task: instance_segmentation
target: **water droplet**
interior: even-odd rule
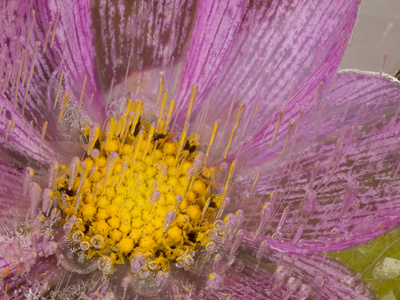
[[[333,239],[338,236],[339,232],[339,229],[335,227],[335,228],[332,229],[330,235],[332,239]]]
[[[72,239],[73,241],[78,243],[81,242],[84,236],[84,233],[81,231],[78,230],[76,231],[72,234]]]
[[[102,248],[104,244],[104,240],[103,236],[98,235],[94,235],[90,241],[91,245],[96,249],[100,249]]]
[[[325,284],[325,280],[320,276],[316,276],[318,277],[315,277],[314,282],[316,286],[321,287]]]
[[[86,241],[82,241],[80,244],[80,248],[82,251],[86,251],[90,248],[90,244]]]
[[[210,253],[214,253],[215,252],[217,247],[215,243],[211,242],[209,242],[206,246],[206,251]]]

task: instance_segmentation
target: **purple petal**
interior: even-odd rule
[[[94,23],[94,37],[97,43],[96,47],[101,80],[104,90],[109,89],[113,78],[116,84],[124,81],[129,72],[135,72],[151,69],[162,68],[166,73],[166,81],[168,81],[170,65],[174,65],[181,59],[190,31],[195,14],[195,2],[191,0],[158,1],[149,3],[137,1],[130,4],[104,0],[95,2],[92,11],[93,20],[99,20]],[[138,86],[143,78],[139,77],[133,84]],[[137,86],[129,86],[129,90],[133,91]],[[158,75],[154,74],[155,79],[158,80]]]
[[[18,169],[14,166],[10,166],[10,165],[0,160],[0,199],[2,199],[0,203],[0,218],[2,222],[10,231],[14,231],[15,222],[18,217],[23,216],[29,206],[28,199],[22,195],[23,179],[23,174],[22,169]],[[3,232],[5,228],[3,225],[0,232]]]
[[[105,119],[103,98],[99,90],[97,77],[96,73],[95,48],[93,36],[93,28],[90,2],[81,1],[77,2],[68,2],[55,0],[51,1],[43,1],[39,0],[36,4],[40,40],[44,42],[49,23],[53,21],[53,26],[50,33],[53,34],[54,25],[57,21],[57,28],[55,34],[55,39],[52,48],[50,38],[47,46],[46,55],[38,59],[42,65],[51,65],[46,67],[51,71],[51,69],[60,73],[60,67],[64,73],[66,81],[66,87],[69,92],[74,94],[74,99],[78,105],[80,100],[85,78],[87,76],[82,106],[90,116],[93,121],[101,122]],[[50,108],[54,102],[54,99],[46,99],[52,103],[48,103]]]
[[[49,143],[44,139],[42,139],[43,134],[36,131],[30,123],[29,123],[18,113],[14,109],[6,99],[0,97],[0,104],[2,108],[2,112],[0,120],[0,134],[1,138],[0,151],[5,152],[2,156],[2,160],[6,160],[6,151],[10,151],[11,158],[14,164],[24,167],[21,159],[24,157],[31,158],[41,163],[49,162],[53,159],[57,158],[60,159],[59,155]]]
[[[310,117],[303,120],[293,145],[281,157],[280,152],[274,155],[266,154],[262,161],[268,156],[271,160],[260,166],[262,174],[254,191],[255,197],[246,208],[251,219],[249,230],[255,232],[260,219],[254,215],[265,201],[269,201],[267,195],[274,191],[273,200],[274,213],[266,228],[266,235],[271,235],[277,232],[278,224],[282,219],[284,209],[288,206],[289,214],[272,243],[278,248],[291,253],[310,253],[341,250],[370,240],[400,224],[400,187],[398,179],[400,168],[400,154],[398,129],[400,125],[399,111],[400,95],[400,83],[395,79],[382,76],[350,72],[336,75],[323,92],[318,107]],[[241,182],[241,186],[251,187],[252,183],[250,178]],[[263,194],[263,200],[256,197]]]
[[[3,81],[0,85],[1,89],[13,105],[17,102],[18,111],[25,116],[27,120],[32,120],[34,128],[40,128],[46,120],[46,106],[42,99],[45,99],[46,88],[45,79],[42,83],[40,78],[45,78],[42,74],[42,68],[36,68],[29,89],[26,88],[32,64],[34,51],[36,47],[37,40],[34,35],[36,31],[32,31],[29,48],[30,51],[26,52],[25,45],[26,47],[28,33],[31,22],[36,18],[31,14],[32,7],[29,5],[22,5],[17,1],[3,1],[0,6],[0,13],[2,16],[0,23],[0,42],[2,46],[3,57],[0,60],[0,77]],[[19,64],[23,63],[27,53],[28,57],[26,67],[20,77],[22,80],[18,81],[18,73],[17,71]],[[25,78],[24,85],[22,84],[23,78]],[[16,91],[16,86],[18,86],[18,94]],[[25,99],[26,94],[26,102],[24,105]]]
[[[46,135],[47,139],[52,140],[68,139],[62,136],[63,131],[58,121],[63,94],[66,88],[70,94],[67,111],[75,110],[74,120],[66,122],[67,116],[62,119],[61,126],[70,130],[74,126],[79,132],[82,126],[75,124],[81,121],[83,112],[90,116],[92,120],[100,122],[105,119],[104,107],[101,96],[98,92],[95,73],[94,48],[91,29],[90,8],[86,3],[80,3],[75,6],[63,3],[59,4],[52,2],[36,3],[32,5],[22,5],[17,1],[9,1],[0,7],[2,15],[4,15],[1,31],[0,40],[3,45],[4,55],[4,62],[0,61],[0,73],[4,83],[1,87],[9,101],[13,103],[17,111],[28,121],[32,121],[34,129],[40,131],[45,121],[49,123]],[[53,109],[59,80],[60,70],[63,70],[64,74],[56,110]],[[78,111],[84,79],[87,74],[87,78],[80,115]],[[53,42],[53,34],[56,22],[57,24]],[[64,43],[68,32],[68,43]],[[72,133],[68,132],[69,140]],[[21,71],[17,71],[19,66]]]
[[[354,271],[338,262],[318,255],[304,257],[302,256],[291,256],[279,253],[268,248],[260,260],[251,256],[251,252],[255,256],[258,250],[258,246],[247,240],[248,246],[242,257],[245,266],[242,272],[236,272],[231,269],[226,275],[223,289],[215,293],[214,296],[222,298],[227,295],[240,299],[355,299],[375,299],[375,295],[371,289]]]
[[[211,124],[218,118],[227,119],[229,108],[233,101],[235,108],[240,103],[245,103],[245,110],[241,120],[251,119],[258,103],[258,108],[254,123],[239,127],[234,144],[242,140],[250,134],[264,135],[268,131],[274,133],[274,128],[263,126],[271,122],[275,125],[280,109],[284,109],[287,121],[296,116],[311,94],[314,98],[319,85],[329,80],[336,70],[350,35],[356,16],[359,1],[318,1],[296,1],[289,4],[285,2],[262,2],[244,8],[241,0],[228,4],[204,3],[204,8],[198,7],[204,17],[197,20],[183,76],[182,92],[178,98],[181,103],[179,107],[182,111],[186,110],[190,89],[193,84],[197,84],[199,88],[197,103],[205,101],[210,97],[212,101],[208,119]],[[236,113],[231,115],[234,121]],[[235,153],[233,144],[232,153]]]
[[[246,7],[243,3],[239,5],[241,1],[203,1],[199,3],[197,16],[188,54],[187,55],[178,97],[177,110],[182,112],[183,116],[188,107],[188,101],[193,84],[199,85],[199,93],[196,102],[195,108],[200,106],[200,104],[206,100],[207,95],[228,61],[235,41],[239,35],[240,27],[246,12]]]

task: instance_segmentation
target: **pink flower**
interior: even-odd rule
[[[396,79],[384,74],[374,74],[351,70],[336,72],[351,33],[359,4],[358,0],[324,1],[198,1],[183,0],[120,4],[106,1],[71,3],[57,0],[36,2],[4,1],[0,6],[0,128],[1,134],[0,155],[0,260],[1,292],[10,299],[69,298],[133,299],[158,294],[169,298],[270,299],[374,299],[374,293],[361,277],[348,267],[326,257],[326,252],[341,250],[369,241],[400,224],[398,173],[400,169],[398,141],[400,86]],[[206,153],[214,123],[219,126],[207,163],[221,169],[220,179],[225,178],[234,161],[236,167],[226,185],[227,194],[220,209],[221,220],[228,216],[215,240],[216,249],[208,252],[196,245],[193,266],[182,270],[172,265],[171,270],[140,278],[132,269],[149,271],[140,258],[130,265],[115,266],[114,274],[103,275],[96,267],[104,262],[88,259],[83,252],[59,238],[61,229],[53,223],[56,213],[47,215],[44,210],[45,189],[52,178],[51,165],[56,160],[68,166],[73,156],[82,156],[84,139],[81,130],[87,124],[104,124],[108,118],[120,116],[126,99],[144,100],[145,112],[158,111],[158,76],[162,73],[163,89],[175,102],[171,125],[172,132],[181,133],[184,127],[193,85],[198,89],[186,130],[190,133],[200,132],[200,150]],[[222,195],[225,180],[219,186]]]

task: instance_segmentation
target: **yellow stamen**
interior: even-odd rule
[[[156,108],[158,108],[162,93],[163,87],[164,78],[163,74],[160,74],[159,77],[159,85],[158,94],[156,102]]]
[[[58,122],[59,123],[61,122],[66,106],[69,96],[69,95],[68,91],[65,96],[64,101],[62,105],[62,106],[59,117]]]
[[[224,153],[224,159],[226,159],[228,152],[234,136],[235,130],[236,129],[232,129],[230,137],[228,144]]]
[[[79,104],[78,113],[80,112],[81,108],[84,95],[85,88],[87,79],[87,75],[85,75],[84,82],[83,81],[83,86],[82,90]]]
[[[55,109],[57,104],[58,99],[61,86],[64,74],[65,73],[61,72],[59,82],[57,91],[54,105],[53,109]]]
[[[185,130],[186,129],[189,121],[190,119],[191,114],[193,106],[194,101],[197,93],[197,87],[195,86],[193,86],[191,95],[188,109],[184,125]]]
[[[205,159],[208,157],[209,153],[215,139],[216,134],[218,127],[218,122],[215,122],[213,126],[213,128],[209,144],[206,152]]]
[[[278,130],[283,116],[283,112],[284,112],[282,108],[279,113],[278,119],[277,122],[273,136],[270,146],[271,149],[272,146],[274,141]]]
[[[42,137],[40,146],[40,150],[41,152],[42,148],[46,132],[48,124],[48,123],[46,120],[43,125],[42,132]]]
[[[165,92],[162,99],[161,106],[159,112],[157,123],[158,128],[160,128],[161,121],[163,114],[165,105],[168,97],[168,93],[166,92]]]
[[[52,38],[50,45],[50,48],[54,47],[53,46],[54,41],[56,33],[56,31],[59,19],[60,12],[58,10],[57,12],[56,19],[54,28]]]
[[[192,148],[196,143],[196,137],[192,136],[187,137],[187,131],[183,130],[179,140],[172,140],[170,133],[165,136],[155,138],[156,126],[140,119],[141,105],[134,106],[128,103],[126,111],[136,110],[134,122],[131,114],[130,121],[126,121],[127,112],[108,121],[106,132],[100,132],[100,126],[93,124],[91,128],[84,129],[84,134],[90,136],[86,152],[92,154],[80,160],[76,156],[69,167],[64,166],[65,174],[60,176],[55,183],[57,189],[54,196],[65,200],[61,212],[65,223],[73,216],[82,220],[83,224],[73,225],[71,236],[77,231],[83,233],[85,241],[90,241],[94,238],[105,241],[99,249],[91,245],[87,251],[89,257],[96,256],[108,258],[113,264],[122,263],[132,259],[138,254],[155,256],[157,251],[156,268],[160,270],[169,269],[169,262],[177,262],[184,253],[189,253],[199,246],[205,246],[209,241],[206,232],[213,227],[212,221],[216,210],[215,206],[210,207],[211,200],[221,198],[210,193],[210,185],[215,186],[213,168],[207,169],[208,175],[200,176],[201,170],[194,169],[195,163],[201,156],[198,151]],[[228,183],[233,171],[234,162],[225,189],[226,196]],[[120,148],[118,152],[109,152],[116,145]],[[140,127],[139,134],[131,127]],[[190,146],[190,151],[185,148],[187,142]],[[68,193],[69,197],[65,193],[66,188]]]
[[[45,54],[47,47],[47,45],[51,29],[53,22],[54,21],[50,21],[48,25],[48,28],[46,32],[45,39],[43,47],[43,54]]]
[[[174,107],[175,102],[173,99],[170,104],[168,112],[167,117],[165,124],[164,131],[164,135],[168,130],[168,128],[171,120]]]
[[[288,128],[288,132],[286,137],[285,142],[283,149],[281,153],[281,157],[284,154],[286,147],[291,136],[291,134],[293,130],[293,126],[294,124],[292,120],[289,124]]]
[[[218,213],[216,216],[216,218],[220,218],[222,214],[225,207],[226,201],[226,197],[228,190],[229,185],[231,177],[234,171],[235,167],[236,161],[233,161],[230,168],[226,182],[224,188],[221,198],[222,200]]]

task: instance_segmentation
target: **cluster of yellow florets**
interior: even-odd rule
[[[196,136],[186,137],[186,131],[182,132],[180,140],[174,140],[172,134],[167,133],[168,119],[160,118],[156,125],[141,121],[142,104],[129,101],[125,113],[118,118],[109,120],[104,132],[95,124],[85,130],[88,141],[87,148],[87,157],[82,160],[75,158],[70,166],[62,166],[63,173],[58,177],[55,197],[61,199],[59,205],[65,218],[64,223],[71,223],[70,238],[80,244],[82,250],[87,250],[90,258],[94,255],[111,259],[112,263],[125,263],[139,253],[143,254],[157,264],[157,269],[169,269],[169,261],[176,262],[184,254],[208,243],[207,231],[213,227],[212,220],[220,201],[220,196],[211,194],[210,190],[213,184],[214,169],[205,167],[203,155],[196,150],[197,146]]]

